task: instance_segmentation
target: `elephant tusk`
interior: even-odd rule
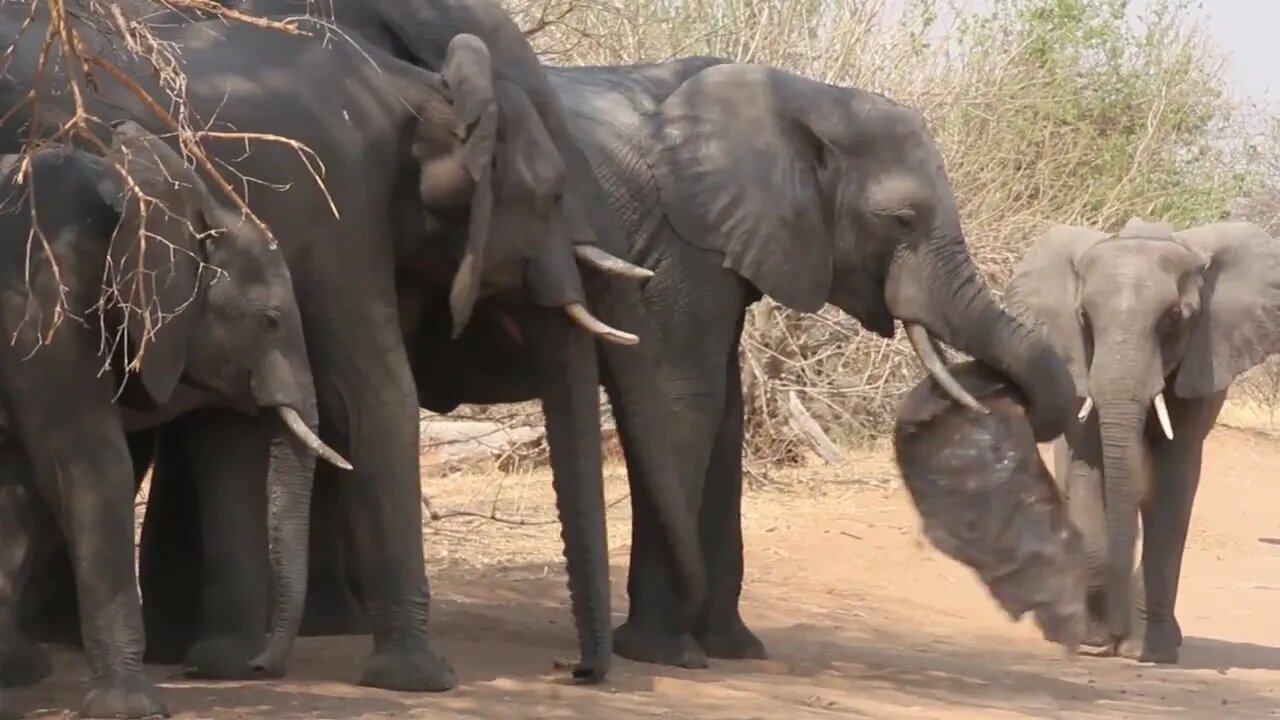
[[[626,345],[636,345],[640,339],[635,335],[618,330],[604,323],[595,317],[580,303],[573,303],[565,307],[565,312],[573,322],[589,332],[600,336],[604,339],[617,344]]]
[[[1160,425],[1166,437],[1170,440],[1174,440],[1174,434],[1165,399],[1161,391],[1155,397],[1153,402]]]
[[[624,277],[644,279],[653,277],[654,273],[647,269],[633,264],[615,256],[594,245],[574,245],[574,253],[577,258],[590,266],[607,273]]]
[[[282,420],[291,432],[313,453],[320,458],[342,469],[352,470],[353,466],[338,453],[324,443],[307,425],[295,409],[287,406],[278,406],[277,410]]]
[[[904,323],[908,338],[923,366],[938,384],[955,400],[962,405],[987,415],[989,410],[964,389],[949,371],[939,354],[926,328],[916,323]]]
[[[1092,411],[1094,406],[1093,400],[1091,396],[1086,396],[1077,416],[1078,421],[1083,422],[1088,418]]]

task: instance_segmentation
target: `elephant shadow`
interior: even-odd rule
[[[1280,648],[1253,643],[1202,637],[1185,637],[1178,664],[1166,666],[1161,668],[1193,670],[1206,669],[1222,671],[1230,669],[1253,670],[1269,670],[1280,671]]]

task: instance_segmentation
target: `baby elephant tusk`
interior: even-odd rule
[[[1094,406],[1093,398],[1087,395],[1078,413],[1077,417],[1078,421],[1083,422],[1088,418],[1092,411]]]
[[[607,273],[626,277],[643,279],[652,277],[654,273],[647,269],[633,264],[615,256],[594,245],[574,245],[574,251],[577,258],[590,266]]]
[[[288,428],[313,454],[338,467],[347,470],[352,470],[353,466],[348,461],[322,441],[307,425],[295,409],[287,406],[278,406],[277,411],[283,421]]]
[[[1154,398],[1154,405],[1159,422],[1166,437],[1170,440],[1174,440],[1174,434],[1165,400],[1161,391]]]
[[[988,409],[965,390],[949,371],[939,355],[926,328],[916,323],[904,323],[907,335],[919,359],[924,367],[943,390],[961,405],[985,414],[989,413]]]
[[[585,330],[613,343],[624,345],[636,345],[640,339],[635,335],[615,329],[596,318],[580,303],[574,303],[565,307],[565,312],[571,320]]]

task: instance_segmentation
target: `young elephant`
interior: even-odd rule
[[[1280,243],[1254,224],[1239,222],[1215,223],[1175,232],[1172,226],[1132,219],[1115,235],[1084,227],[1056,226],[1042,234],[1019,264],[1006,297],[1012,310],[1036,325],[1068,363],[1081,404],[1079,419],[1054,446],[1058,477],[1066,486],[1072,518],[1084,535],[1093,591],[1089,600],[1092,624],[1088,644],[1152,662],[1176,663],[1182,635],[1174,614],[1181,561],[1200,474],[1203,444],[1221,409],[1232,380],[1280,349]],[[1144,536],[1134,605],[1134,570],[1139,508]]]
[[[308,518],[315,454],[348,469],[349,464],[319,440],[315,392],[288,268],[274,244],[250,221],[218,206],[202,181],[171,148],[133,122],[116,124],[107,158],[53,146],[33,154],[25,179],[18,176],[19,158],[7,156],[0,179],[0,236],[6,239],[0,258],[0,388],[8,443],[0,457],[0,517],[32,518],[34,497],[14,487],[31,486],[46,500],[70,550],[81,611],[81,631],[92,680],[81,714],[88,717],[138,717],[168,713],[142,672],[143,629],[134,568],[133,468],[125,433],[211,402],[252,413],[272,407],[281,422],[266,485],[276,600],[268,642],[251,664],[266,676],[281,673],[301,618],[307,578]],[[30,572],[32,522],[0,524],[0,635],[1,684],[36,680],[44,671],[41,653],[15,636],[14,603],[24,572]]]
[[[1026,401],[1010,380],[980,362],[966,362],[950,367],[950,373],[961,388],[984,405],[987,412],[962,405],[932,377],[924,379],[900,401],[894,435],[896,462],[923,522],[923,532],[936,548],[975,571],[1012,620],[1032,611],[1045,639],[1075,651],[1085,632],[1085,563],[1080,533],[1070,522],[1065,500],[1041,459],[1028,416]]]

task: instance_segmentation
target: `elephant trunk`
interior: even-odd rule
[[[283,676],[287,659],[301,624],[305,604],[308,573],[309,521],[316,455],[347,469],[351,466],[339,455],[320,441],[318,435],[319,419],[312,377],[304,362],[289,362],[282,353],[271,352],[253,380],[255,400],[262,406],[275,408],[282,421],[270,447],[270,465],[266,484],[270,564],[275,595],[266,647],[250,664],[256,673],[272,677]]]
[[[941,322],[929,324],[930,330],[946,343],[997,369],[1017,385],[1029,402],[1031,421],[1036,440],[1045,442],[1063,433],[1074,414],[1076,395],[1073,382],[1063,360],[1045,339],[996,304],[967,251],[964,241],[939,246],[926,273],[929,303]]]
[[[1138,529],[1138,503],[1145,471],[1142,464],[1143,427],[1146,415],[1146,403],[1141,399],[1123,398],[1094,400],[1098,407],[1104,477],[1104,500],[1107,536],[1104,578],[1106,623],[1109,635],[1115,643],[1122,642],[1130,633],[1132,605],[1132,579],[1135,562],[1135,545]]]
[[[593,336],[576,328],[562,313],[550,308],[536,308],[524,313],[542,397],[558,512],[562,527],[571,602],[580,643],[581,660],[572,672],[576,681],[587,683],[601,682],[609,671],[612,653],[612,635],[609,568],[603,485],[599,406],[599,377]]]

